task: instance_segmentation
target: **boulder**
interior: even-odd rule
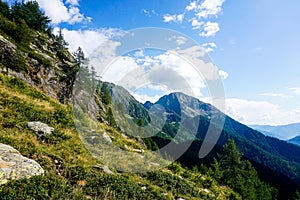
[[[11,146],[0,143],[0,185],[7,183],[9,180],[16,179],[30,178],[30,177],[44,174],[44,171],[42,167],[35,161],[31,159],[29,159],[21,155],[17,150],[12,147]]]
[[[36,135],[39,137],[48,135],[52,134],[52,133],[54,130],[55,129],[51,127],[44,123],[37,121],[33,122],[27,122],[26,124],[31,130],[35,131]]]

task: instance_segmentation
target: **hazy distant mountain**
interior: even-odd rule
[[[297,136],[289,140],[286,140],[289,142],[297,145],[300,146],[300,136]]]
[[[250,127],[263,133],[268,136],[274,137],[279,139],[286,140],[293,138],[299,135],[300,135],[300,123],[292,123],[294,124],[282,125],[278,126],[262,125],[250,125]]]

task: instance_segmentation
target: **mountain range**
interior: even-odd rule
[[[248,195],[255,199],[257,193],[263,194],[270,193],[267,199],[271,199],[278,189],[278,199],[290,199],[295,192],[300,189],[300,147],[296,145],[263,134],[229,117],[212,105],[180,92],[171,93],[162,97],[156,102],[139,103],[124,87],[94,79],[96,74],[92,67],[87,66],[84,54],[80,48],[72,54],[68,50],[62,34],[55,35],[51,32],[50,21],[39,8],[36,1],[17,2],[11,6],[0,0],[0,122],[0,142],[14,147],[23,155],[38,162],[45,171],[45,176],[37,176],[26,179],[10,180],[0,187],[0,199],[248,199],[242,195]],[[37,136],[25,125],[31,121],[43,122],[53,127],[53,134],[43,137]],[[131,170],[141,169],[140,163],[148,159],[154,159],[151,163],[145,166],[152,170],[141,173],[125,173],[119,168]],[[156,155],[176,162],[161,167]],[[8,171],[5,164],[15,165],[0,158],[0,169]],[[232,148],[222,153],[226,146]],[[220,179],[221,170],[225,180]],[[294,138],[291,142],[297,142],[299,138]],[[246,184],[251,185],[251,191],[247,188]],[[3,177],[0,170],[0,183]],[[268,184],[262,184],[259,178]],[[222,171],[217,163],[222,164]],[[119,151],[108,151],[112,148]],[[235,182],[228,184],[227,180]]]
[[[248,126],[263,133],[268,136],[277,138],[283,140],[288,140],[300,135],[300,123],[292,123],[294,124],[280,125],[276,126],[266,125],[250,125]]]
[[[245,158],[249,159],[256,168],[263,179],[278,188],[281,188],[281,195],[290,193],[289,189],[296,189],[300,183],[300,147],[285,141],[272,137],[267,136],[237,121],[226,115],[210,104],[201,101],[195,98],[179,92],[171,93],[162,97],[155,103],[149,102],[145,102],[141,108],[140,103],[136,100],[122,87],[111,85],[112,96],[115,102],[121,102],[125,105],[133,105],[126,113],[136,120],[141,119],[149,122],[148,125],[154,131],[151,121],[150,113],[153,108],[160,110],[158,117],[164,116],[164,123],[160,131],[155,125],[157,133],[149,138],[158,145],[162,155],[167,154],[179,160],[182,163],[187,166],[201,165],[201,163],[211,162],[213,157],[218,153],[220,148],[231,138],[235,141]],[[212,150],[205,158],[201,159],[201,151],[203,148],[208,152]],[[181,156],[183,148],[185,152]]]

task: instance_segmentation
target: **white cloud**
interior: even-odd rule
[[[207,18],[211,16],[217,16],[222,10],[222,6],[225,1],[226,0],[204,0],[198,7],[197,5],[196,13],[197,11],[196,16],[199,18]]]
[[[300,95],[300,87],[293,87],[288,89],[292,90],[295,95]]]
[[[158,15],[155,10],[151,10],[151,11],[146,9],[142,9],[142,12],[148,17],[152,17],[154,14],[154,16],[158,16]]]
[[[193,96],[200,97],[202,96],[202,89],[206,88],[203,74],[206,72],[200,70],[205,69],[211,74],[211,63],[199,62],[197,64],[197,69],[188,62],[188,58],[184,58],[177,54],[171,51],[168,51],[159,55],[153,56],[149,56],[146,51],[138,55],[140,56],[147,55],[143,57],[130,57],[126,56],[118,57],[112,53],[111,56],[105,56],[100,52],[106,53],[108,48],[99,48],[99,56],[92,56],[96,58],[91,60],[92,64],[97,69],[97,62],[98,64],[104,60],[108,60],[106,57],[113,61],[103,65],[107,66],[107,70],[98,75],[102,76],[104,81],[108,81],[122,86],[134,94],[137,89],[145,86],[146,84],[148,87],[160,85],[154,89],[158,90],[152,94],[147,93],[143,94],[139,93],[136,97],[141,101],[157,99],[156,95],[158,91],[168,92],[180,91]],[[214,78],[210,74],[209,78]],[[103,71],[103,69],[99,71]]]
[[[287,95],[280,93],[263,93],[260,95],[265,96],[275,97],[286,98],[291,98],[292,96]]]
[[[222,70],[219,70],[219,75],[223,80],[224,78],[224,80],[228,78],[229,74],[226,72]]]
[[[42,9],[44,10],[46,15],[49,16],[53,24],[58,24],[64,22],[71,24],[78,23],[86,21],[85,20],[89,21],[91,20],[90,16],[89,18],[86,17],[80,12],[78,0],[67,0],[65,5],[62,0],[50,0],[52,1],[46,0],[37,0],[37,1]]]
[[[205,37],[215,36],[216,33],[220,30],[219,25],[217,22],[213,22],[207,21],[213,18],[217,18],[218,16],[222,11],[222,7],[225,0],[197,0],[189,3],[185,8],[182,14],[178,15],[176,14],[170,15],[172,14],[165,14],[163,17],[164,22],[168,22],[166,23],[173,22],[183,22],[184,16],[188,17],[192,16],[191,18],[187,19],[187,23],[188,21],[192,27],[193,30],[201,29],[200,36]]]
[[[208,54],[208,52],[210,52],[215,51],[213,50],[217,48],[217,45],[213,42],[209,42],[211,43],[206,43],[202,44],[202,46]]]
[[[144,102],[149,101],[153,103],[157,102],[161,96],[160,95],[150,96],[146,94],[140,94],[135,93],[131,94],[133,95],[135,99],[142,103],[146,103]]]
[[[199,20],[199,19],[194,18],[189,21],[191,21],[192,29],[196,30],[194,29],[200,29],[201,27],[204,23],[204,22]]]
[[[68,42],[70,51],[73,52],[80,46],[83,50],[86,55],[87,56],[91,54],[93,50],[97,48],[100,44],[107,40],[112,30],[108,29],[90,30],[69,30],[65,28],[61,30],[63,31],[62,32],[66,41]],[[57,28],[54,28],[54,33],[58,32],[59,28],[55,27]]]
[[[243,99],[231,98],[227,98],[226,101],[226,114],[235,119],[243,123],[248,124],[263,124],[274,125],[287,124],[296,122],[300,121],[299,109],[289,110],[283,108],[276,104],[271,103],[266,101],[252,101]]]
[[[79,6],[79,4],[78,0],[66,0],[66,4],[69,4],[75,6]]]
[[[182,45],[186,43],[187,39],[184,37],[180,37],[182,36],[176,38],[176,44],[178,45]]]
[[[216,33],[220,30],[219,25],[219,24],[215,22],[211,22],[209,21],[207,22],[206,22],[203,29],[204,31],[203,30],[200,34],[200,36],[206,37],[215,36]]]
[[[185,10],[190,11],[195,10],[197,7],[197,2],[195,1],[191,2],[190,3],[188,6],[186,6]]]
[[[180,23],[182,22],[184,18],[184,14],[178,14],[180,15],[173,14],[175,15],[165,14],[163,17],[163,21],[168,23],[173,22]]]

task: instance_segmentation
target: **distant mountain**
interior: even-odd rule
[[[284,140],[287,140],[297,136],[300,135],[300,121],[299,123],[295,123],[286,125],[275,126],[265,125],[252,125],[248,126],[263,133],[268,136],[273,137]]]
[[[236,121],[223,113],[213,106],[197,99],[181,93],[172,93],[162,97],[155,103],[152,105],[159,105],[164,107],[167,118],[163,131],[166,134],[161,134],[151,138],[156,141],[160,147],[168,143],[168,141],[162,142],[166,138],[165,135],[168,135],[174,138],[172,141],[176,143],[177,147],[172,149],[179,149],[183,147],[186,142],[195,139],[189,150],[184,154],[185,158],[181,158],[187,165],[191,162],[195,162],[192,165],[198,162],[202,162],[198,155],[200,146],[209,142],[210,141],[205,141],[207,129],[213,130],[210,134],[221,130],[221,134],[217,142],[217,146],[212,153],[217,150],[218,146],[222,146],[227,142],[229,138],[233,138],[245,157],[255,163],[279,174],[286,176],[300,184],[300,148],[287,142],[271,137],[266,136],[258,131]],[[220,124],[212,122],[215,120],[222,117],[223,116],[225,120],[224,127]],[[176,134],[179,130],[179,126],[182,132],[180,138],[176,138]],[[151,108],[151,104],[147,103],[146,108]],[[172,155],[173,152],[166,152]],[[196,133],[192,132],[196,130]]]
[[[297,136],[289,140],[286,140],[289,142],[297,145],[300,146],[300,136]]]

